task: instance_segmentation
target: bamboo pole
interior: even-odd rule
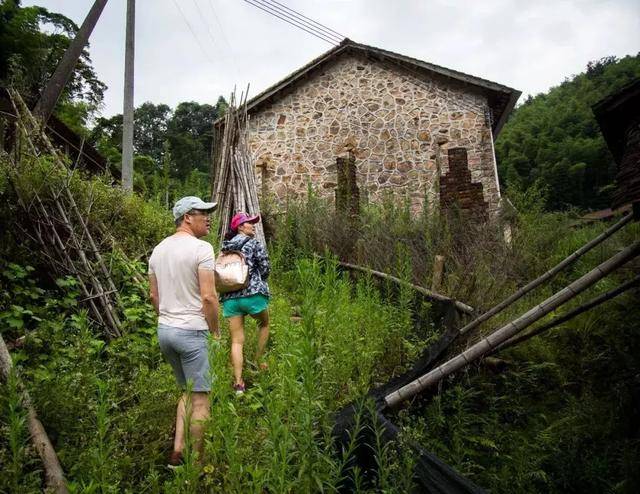
[[[608,238],[632,220],[631,215],[626,215],[619,221],[604,232],[583,246],[545,273],[515,292],[510,296],[460,329],[460,335],[464,334],[473,329],[500,312],[532,290],[551,278],[563,269],[578,259],[590,250]]]
[[[84,219],[71,192],[66,185],[63,190],[68,201],[82,228],[83,232],[90,244],[91,250],[95,257],[111,290],[117,293],[116,287],[107,269],[103,259],[96,245]],[[40,132],[40,136],[45,144],[49,152],[56,160],[60,169],[67,169],[61,161],[58,153],[44,132]],[[35,119],[20,96],[17,92],[15,94],[19,101],[20,105],[28,120],[31,121],[33,128],[38,128]]]
[[[616,269],[640,254],[640,240],[612,257],[563,289],[547,299],[521,316],[505,325],[469,348],[426,374],[386,396],[385,401],[387,406],[392,407],[409,398],[413,397],[421,391],[436,384],[444,378],[461,369],[484,356],[515,335],[564,303],[579,294]]]
[[[452,302],[455,306],[457,310],[466,314],[472,314],[474,311],[473,307],[444,295],[434,292],[425,288],[402,280],[389,274],[367,268],[346,262],[338,261],[339,265],[349,269],[367,273],[382,279],[388,280],[400,285],[408,287],[421,294],[428,299],[443,302]]]
[[[21,398],[22,404],[27,411],[27,422],[31,440],[42,461],[45,473],[46,488],[58,494],[68,494],[63,471],[54,448],[42,424],[38,418],[35,410],[32,405],[31,400],[26,390],[23,389]],[[3,338],[0,333],[0,372],[4,381],[8,379],[13,366],[12,360]]]
[[[564,323],[585,312],[631,289],[640,286],[640,275],[637,276],[625,283],[611,290],[596,297],[561,316],[555,318],[547,323],[536,328],[526,333],[518,335],[506,341],[497,347],[491,354],[493,354],[523,342],[552,328]]]

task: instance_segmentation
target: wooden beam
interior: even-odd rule
[[[29,396],[27,392],[23,390],[21,399],[23,407],[27,410],[27,422],[32,442],[42,461],[44,469],[47,489],[59,494],[68,494],[64,474],[56,453],[48,436],[33,407]],[[4,382],[7,380],[12,370],[13,366],[12,360],[1,334],[0,335],[0,376]]]

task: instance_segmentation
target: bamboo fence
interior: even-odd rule
[[[224,238],[233,215],[241,211],[245,212],[251,215],[260,215],[260,210],[255,177],[255,167],[248,146],[248,132],[247,128],[248,116],[246,102],[247,104],[248,87],[245,92],[241,93],[239,101],[236,103],[235,91],[231,94],[221,131],[217,132],[214,147],[212,201],[218,203],[219,234],[221,243]],[[256,237],[266,246],[264,232],[261,222],[256,224]]]

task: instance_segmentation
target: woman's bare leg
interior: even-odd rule
[[[229,324],[231,336],[231,358],[234,374],[235,384],[241,384],[242,382],[243,355],[244,335],[244,316],[235,316],[229,318]]]
[[[266,309],[259,313],[251,316],[257,320],[259,333],[258,334],[258,345],[256,355],[256,362],[262,369],[266,368],[266,363],[260,363],[260,360],[264,352],[269,335],[269,314],[268,309]]]

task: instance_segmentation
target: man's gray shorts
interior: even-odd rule
[[[178,384],[185,390],[187,381],[191,381],[193,385],[192,392],[209,392],[211,388],[211,379],[208,352],[208,330],[200,330],[182,329],[160,324],[158,328],[158,337],[160,349],[172,367]]]

